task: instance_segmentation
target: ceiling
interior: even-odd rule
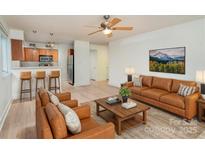
[[[25,40],[28,41],[41,42],[45,42],[52,41],[60,43],[70,43],[74,40],[84,40],[89,41],[93,43],[104,44],[108,43],[109,41],[118,39],[134,35],[152,31],[166,27],[194,20],[205,17],[205,16],[179,15],[178,16],[174,15],[158,15],[160,16],[154,15],[130,15],[122,16],[123,15],[116,16],[114,15],[110,18],[117,17],[123,20],[117,26],[132,26],[135,28],[131,31],[113,31],[113,38],[108,38],[100,32],[93,35],[89,36],[87,34],[96,30],[98,28],[92,27],[86,27],[86,25],[97,26],[103,21],[104,21],[103,16],[97,15],[77,15],[45,16],[32,15],[24,16],[16,16],[10,15],[12,16],[3,16],[9,27],[16,29],[24,30],[25,34]],[[51,39],[50,32],[54,32],[54,35]],[[38,31],[35,35],[32,31],[36,30]]]

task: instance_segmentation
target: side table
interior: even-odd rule
[[[201,98],[197,100],[198,106],[198,119],[201,123],[201,121],[205,121],[205,100]]]

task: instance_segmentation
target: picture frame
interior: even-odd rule
[[[149,50],[149,71],[154,72],[166,73],[181,74],[185,74],[185,67],[186,51],[186,47],[176,47],[172,48],[167,48],[159,49]]]

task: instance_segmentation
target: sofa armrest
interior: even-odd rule
[[[71,108],[72,108],[78,107],[78,100],[72,99],[74,100],[69,100],[62,102],[61,103]]]
[[[110,122],[111,123],[108,123],[101,125],[97,127],[81,133],[76,135],[74,135],[68,138],[73,139],[111,139],[115,138],[115,133],[114,124]]]
[[[90,118],[91,114],[90,107],[89,105],[82,105],[84,106],[80,106],[72,109],[75,111],[78,116],[80,120],[88,118]]]
[[[193,95],[185,96],[185,114],[187,119],[191,120],[197,113],[197,100],[199,99],[200,95],[200,93],[199,92],[192,94]]]
[[[127,88],[134,86],[134,84],[131,80],[130,82],[128,82],[121,84],[121,87],[129,87]]]
[[[60,102],[67,101],[67,100],[71,100],[71,93],[70,92],[67,92],[63,93],[55,94],[58,98]]]

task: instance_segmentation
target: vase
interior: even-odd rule
[[[127,102],[128,98],[128,96],[122,96],[122,99],[123,103]]]

